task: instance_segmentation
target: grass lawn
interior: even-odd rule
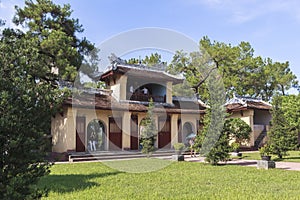
[[[88,163],[58,164],[53,166],[51,174],[40,181],[39,187],[49,187],[49,195],[46,199],[148,199],[299,199],[300,193],[300,172],[275,169],[269,170],[261,170],[251,167],[245,167],[229,165],[219,166],[212,166],[207,164],[195,162],[176,162],[164,161],[156,159],[140,159],[128,161],[112,161],[110,165],[125,171],[130,170],[136,172],[140,171],[139,166],[146,167],[146,171],[150,171],[157,168],[157,166],[167,166],[157,171],[142,173],[135,173],[123,172],[109,167],[102,163]]]
[[[289,155],[284,157],[281,159],[279,159],[276,155],[272,155],[272,160],[276,161],[295,162],[300,162],[300,151],[288,151]],[[253,153],[243,153],[242,159],[255,160],[260,160],[261,158],[259,152],[255,152]]]

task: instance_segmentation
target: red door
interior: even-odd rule
[[[86,121],[85,117],[83,117],[77,116],[76,119],[76,152],[85,152],[86,148],[85,150],[85,136],[86,134],[85,129]]]
[[[131,124],[130,141],[130,149],[133,150],[138,150],[139,143],[138,132],[138,117],[136,115],[132,115],[131,118]]]
[[[165,119],[159,120],[159,125],[158,142],[158,148],[163,148],[170,149],[171,147],[171,128],[170,119],[168,116],[166,120]]]
[[[109,150],[117,151],[122,150],[122,128],[121,130],[122,124],[122,118],[110,118],[109,121]]]

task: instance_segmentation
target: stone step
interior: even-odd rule
[[[77,153],[69,154],[69,162],[74,162],[89,161],[102,160],[100,161],[109,160],[123,159],[142,158],[147,157],[147,155],[143,154],[140,152],[99,152],[95,153],[85,153],[87,154],[81,153]],[[163,157],[172,156],[174,153],[174,151],[158,151],[152,153],[151,157]]]

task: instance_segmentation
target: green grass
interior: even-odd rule
[[[272,155],[272,160],[276,161],[289,162],[300,162],[300,152],[298,151],[289,151],[288,153],[289,155],[284,157],[281,159],[279,159],[276,155]],[[252,153],[243,153],[242,159],[253,160],[260,160],[261,158],[259,152],[254,152]]]
[[[109,167],[102,163],[85,163],[63,164],[53,165],[51,174],[41,180],[39,186],[49,188],[49,195],[47,199],[149,199],[299,199],[300,193],[299,187],[300,183],[300,172],[275,169],[269,170],[261,170],[251,167],[244,167],[231,165],[217,166],[212,166],[207,164],[195,162],[178,162],[161,164],[164,162],[156,159],[138,159],[140,160],[122,161],[114,161],[109,164],[113,165],[126,171],[129,169],[134,172],[138,172],[147,165],[146,171],[150,171],[162,166],[167,166],[161,170],[144,173],[133,173],[123,172]]]

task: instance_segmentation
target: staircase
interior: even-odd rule
[[[254,143],[254,148],[257,149],[261,147],[262,146],[262,142],[265,137],[266,137],[267,133],[266,127],[265,125],[264,129],[256,139]]]
[[[72,153],[69,154],[69,162],[74,162],[93,161],[103,161],[121,159],[123,159],[144,158],[148,156],[145,154],[143,154],[139,151],[120,151],[116,152],[106,151],[101,151],[93,153],[89,152],[90,153],[85,152],[81,153],[76,152]],[[174,154],[174,150],[161,150],[152,153],[151,157],[170,157]]]

